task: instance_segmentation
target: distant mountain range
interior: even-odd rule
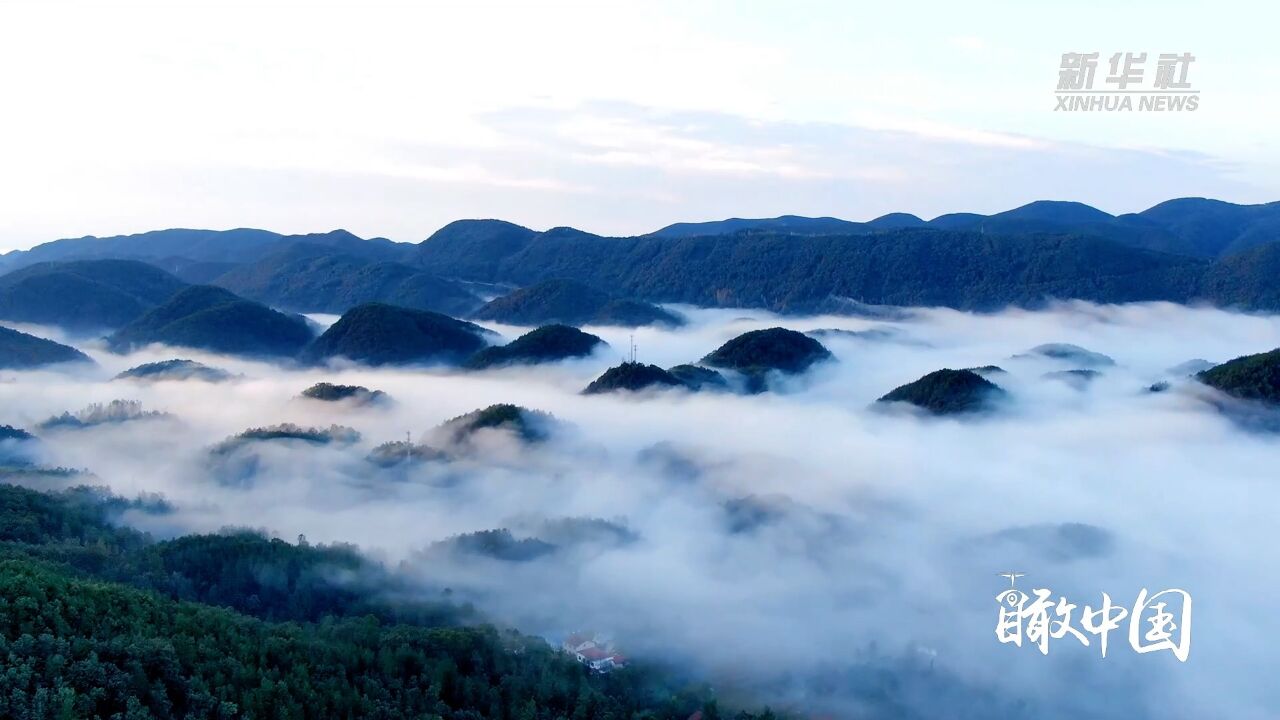
[[[215,278],[211,282],[246,297],[288,310],[341,314],[351,307],[368,302],[379,302],[416,309],[459,315],[470,313],[481,304],[480,298],[460,285],[400,262],[384,261],[333,250],[332,246],[299,241],[253,262],[237,266]]]
[[[728,234],[743,231],[766,231],[813,235],[851,235],[906,228],[976,231],[985,234],[1069,233],[1107,238],[1132,247],[1204,258],[1215,258],[1245,250],[1280,238],[1280,203],[1241,205],[1201,198],[1184,198],[1163,202],[1143,212],[1116,216],[1077,202],[1039,201],[991,216],[968,213],[945,214],[927,222],[917,216],[897,212],[862,223],[836,219],[792,216],[755,220],[735,219],[698,223],[677,223],[651,233],[650,237],[681,238]]]
[[[638,237],[609,238],[566,227],[540,232],[499,220],[466,220],[450,223],[420,244],[361,239],[345,231],[289,236],[262,230],[166,230],[127,236],[61,240],[1,256],[0,318],[43,322],[41,314],[76,314],[81,324],[117,325],[156,305],[169,280],[121,278],[121,273],[66,266],[66,262],[94,259],[137,260],[168,271],[179,281],[223,287],[245,298],[290,311],[338,313],[369,301],[465,317],[478,312],[511,322],[528,308],[521,297],[479,310],[492,295],[556,280],[594,289],[574,297],[726,307],[760,307],[782,312],[840,311],[864,305],[936,305],[981,311],[1011,305],[1033,307],[1049,300],[1204,302],[1260,310],[1280,310],[1280,204],[1238,205],[1199,197],[1166,201],[1140,213],[1115,216],[1076,202],[1040,201],[994,215],[954,213],[927,220],[898,212],[866,222],[794,216],[675,224]],[[593,320],[591,312],[580,318],[538,316],[531,324]],[[47,307],[31,298],[55,297],[61,288],[72,288]],[[38,263],[63,263],[31,271]]]

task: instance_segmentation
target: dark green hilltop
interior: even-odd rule
[[[448,420],[435,429],[434,434],[446,444],[455,444],[467,441],[477,432],[483,430],[505,430],[511,432],[524,441],[535,442],[545,440],[556,423],[549,414],[512,404],[503,403],[491,405]]]
[[[467,366],[477,369],[509,365],[532,364],[585,357],[608,345],[597,336],[566,325],[554,324],[541,327],[522,335],[506,345],[487,347],[468,359]]]
[[[56,342],[0,326],[0,369],[26,370],[65,363],[92,363],[91,359],[79,350]]]
[[[691,390],[716,389],[728,389],[728,383],[722,374],[712,369],[692,364],[682,364],[668,368],[667,372]]]
[[[146,263],[129,260],[96,260],[92,261],[48,262],[35,264],[0,277],[0,319],[37,324],[59,325],[73,329],[97,330],[118,328],[134,320],[149,310],[166,301],[187,285],[175,277]]]
[[[636,362],[625,362],[607,370],[584,389],[583,393],[590,395],[622,391],[638,392],[643,390],[682,387],[686,386],[681,380],[663,368],[653,365]]]
[[[384,401],[387,396],[383,391],[370,389],[362,386],[336,384],[321,382],[308,387],[301,393],[301,397],[324,402],[337,402],[345,400],[352,400],[360,404]]]
[[[803,333],[780,327],[746,332],[730,340],[701,360],[699,364],[740,373],[746,380],[746,390],[754,394],[769,389],[770,373],[785,375],[797,375],[806,371],[818,363],[831,360],[835,357],[821,342]]]
[[[927,374],[919,379],[896,388],[879,399],[878,403],[907,403],[935,415],[946,415],[972,413],[988,410],[1006,393],[1000,387],[971,370],[942,369]]]
[[[1233,397],[1246,400],[1253,400],[1280,406],[1280,348],[1268,352],[1240,357],[1201,372],[1196,376],[1200,381]]]
[[[487,345],[492,333],[474,324],[437,313],[393,306],[380,303],[367,303],[351,309],[308,346],[302,356],[305,361],[318,362],[342,358],[370,365],[459,364]]]
[[[227,371],[187,359],[172,359],[169,360],[147,363],[131,368],[118,374],[115,379],[130,379],[147,381],[170,380],[197,380],[207,382],[220,382],[232,379],[233,375]]]
[[[117,352],[127,352],[152,343],[191,348],[236,355],[271,357],[293,357],[314,337],[304,318],[279,312],[259,303],[243,299],[224,289],[211,286],[189,286],[108,337],[108,347]]]

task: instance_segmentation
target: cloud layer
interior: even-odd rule
[[[871,717],[1263,717],[1280,699],[1266,677],[1279,624],[1267,607],[1280,573],[1271,551],[1278,440],[1242,430],[1217,413],[1192,383],[1167,371],[1192,357],[1218,361],[1280,345],[1280,319],[1158,304],[1103,307],[1074,302],[1045,311],[977,315],[925,308],[895,323],[832,317],[779,319],[758,312],[682,309],[693,320],[685,329],[636,331],[640,360],[666,366],[695,360],[742,331],[783,324],[796,329],[892,330],[872,336],[829,334],[823,340],[839,359],[764,395],[663,393],[639,396],[581,396],[579,390],[617,359],[617,351],[558,365],[484,372],[344,368],[295,370],[157,347],[122,358],[80,342],[100,366],[84,373],[35,372],[0,376],[5,422],[31,428],[50,416],[123,397],[174,417],[41,432],[40,462],[88,470],[120,495],[160,491],[177,509],[171,516],[130,518],[158,533],[213,531],[228,525],[259,527],[288,539],[353,542],[434,593],[446,586],[498,620],[554,639],[573,629],[610,631],[627,653],[692,669],[728,695],[741,694],[787,706]],[[1106,659],[1068,639],[1056,642],[1049,655],[996,643],[994,602],[1009,569],[1082,605],[1098,603],[1102,592],[1130,604],[1140,588],[1185,587],[1196,599],[1194,647],[1186,665],[1165,654],[1135,655],[1117,634]],[[500,432],[482,433],[452,461],[379,468],[364,459],[373,446],[410,437],[419,442],[446,419],[500,401],[548,411],[558,423],[549,441],[528,445]],[[1012,402],[995,416],[952,421],[869,407],[882,393],[933,370],[990,364],[1007,370],[993,379],[1011,392]],[[284,423],[355,428],[359,441],[318,446],[295,441],[259,443],[247,482],[227,483],[207,450],[245,428]],[[1081,388],[1043,375],[1074,367],[1058,360],[1011,357],[1045,342],[1071,342],[1114,357],[1118,364]],[[435,546],[454,535],[495,528],[558,547],[525,561],[495,559]],[[189,357],[242,375],[226,383],[111,381],[128,366],[172,357]],[[322,379],[384,390],[394,403],[359,406],[297,399],[301,390]],[[618,348],[628,347],[628,331],[588,327]],[[1173,383],[1167,393],[1144,392],[1159,379]],[[565,518],[597,518],[610,524],[562,523]]]

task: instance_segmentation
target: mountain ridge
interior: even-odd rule
[[[419,244],[360,239],[346,231],[290,236],[259,230],[210,231],[176,230],[100,239],[58,241],[0,258],[8,267],[50,255],[71,257],[83,251],[94,257],[146,251],[148,261],[205,283],[226,285],[253,299],[308,312],[342,312],[363,302],[384,302],[465,316],[472,287],[522,289],[549,280],[567,280],[647,303],[687,303],[707,307],[756,307],[783,313],[846,312],[865,305],[933,305],[980,311],[1010,306],[1037,307],[1056,300],[1075,299],[1104,303],[1145,301],[1200,302],[1249,310],[1280,310],[1280,281],[1272,271],[1280,261],[1280,203],[1244,205],[1202,198],[1177,198],[1139,212],[1115,215],[1071,201],[1037,201],[996,214],[950,213],[927,220],[896,212],[865,222],[796,216],[681,224],[636,237],[606,237],[563,226],[540,232],[501,220],[461,220],[450,223]]]

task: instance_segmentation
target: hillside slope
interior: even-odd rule
[[[108,346],[115,352],[125,352],[152,343],[200,349],[237,355],[271,357],[293,356],[311,340],[312,332],[304,319],[275,311],[261,304],[244,299],[224,289],[210,286],[191,286],[108,337]]]
[[[213,283],[245,297],[292,311],[340,314],[362,303],[377,302],[449,314],[466,314],[481,304],[480,299],[457,284],[401,263],[376,261],[347,254],[334,253],[326,246],[298,243],[254,263],[240,266],[216,278]]]
[[[92,363],[90,358],[74,348],[46,339],[38,337],[0,326],[0,369],[32,369],[62,363]]]
[[[316,362],[342,358],[372,365],[435,364],[458,364],[487,345],[488,331],[476,325],[433,312],[415,310],[376,303],[368,303],[349,310],[309,346],[303,354],[305,361]]]
[[[186,286],[184,282],[161,270],[145,263],[127,260],[88,260],[63,262],[45,262],[23,268],[0,277],[0,319],[31,323],[54,325],[77,330],[92,330],[117,328],[134,320],[150,309],[164,302]]]

